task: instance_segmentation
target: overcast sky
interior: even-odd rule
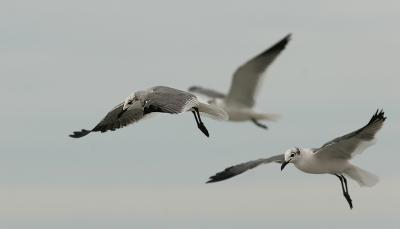
[[[266,1],[101,1],[88,0],[52,1],[4,1],[0,2],[0,96],[2,128],[0,136],[0,228],[28,229],[185,228],[292,228],[395,227],[399,225],[398,214],[400,207],[400,155],[396,145],[400,132],[400,112],[399,101],[400,5],[399,1],[284,1],[280,0]],[[133,91],[159,85],[165,85],[185,89],[193,84],[211,87],[224,92],[228,90],[232,74],[238,65],[267,48],[290,32],[293,39],[268,71],[257,101],[257,111],[283,114],[279,122],[269,124],[268,132],[249,123],[230,123],[203,119],[212,136],[208,139],[198,130],[190,113],[177,116],[162,114],[112,133],[92,134],[80,140],[67,137],[74,130],[92,127],[113,107]],[[354,163],[378,175],[381,181],[374,188],[362,188],[350,180],[349,189],[355,207],[351,212],[341,192],[338,178],[328,175],[305,175],[290,165],[283,173],[276,164],[263,166],[228,181],[215,184],[203,184],[209,176],[232,164],[280,153],[291,147],[317,147],[333,138],[357,129],[366,123],[377,108],[383,108],[388,118],[385,126],[378,134],[378,143],[355,159]]]

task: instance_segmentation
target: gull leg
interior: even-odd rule
[[[259,122],[254,118],[252,118],[251,121],[257,126],[264,129],[268,129],[268,126]]]
[[[197,126],[198,124],[199,126],[199,122],[195,111],[192,111],[193,114],[195,118]]]
[[[347,193],[346,197],[347,195],[346,199],[349,203],[351,210],[353,206],[352,204],[352,200],[350,196],[348,191],[347,180],[343,175],[341,175],[343,180],[343,182],[345,185],[346,195]]]
[[[209,137],[209,133],[203,122],[202,122],[198,108],[194,107],[193,106],[194,111],[191,112],[194,114],[197,125],[200,130],[208,137]]]
[[[341,183],[342,191],[345,198],[349,204],[351,210],[353,208],[352,201],[348,193],[347,188],[347,182],[346,178],[343,175],[333,174],[338,177]]]

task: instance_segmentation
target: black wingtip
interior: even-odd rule
[[[378,108],[375,113],[371,118],[368,124],[368,125],[374,123],[378,121],[385,121],[387,117],[385,117],[383,109],[379,110]]]
[[[290,41],[292,36],[292,33],[288,33],[283,39],[284,40]]]
[[[210,177],[208,181],[207,180],[206,184],[220,182],[218,181],[226,180],[224,179],[215,179],[211,177]]]
[[[287,35],[279,41],[274,45],[271,47],[269,51],[279,50],[283,50],[289,42],[291,40],[292,34],[290,33]]]
[[[202,87],[196,86],[192,86],[187,89],[189,90],[187,91],[192,92],[201,88]]]
[[[218,182],[224,180],[224,179],[221,180],[213,179],[211,176],[208,181],[207,180],[206,184]]]
[[[90,130],[83,129],[80,131],[75,131],[71,134],[69,136],[73,138],[80,138],[85,136],[91,132]]]
[[[209,178],[209,180],[205,183],[214,183],[222,181],[230,178],[236,175],[231,174],[228,174],[224,173],[226,174],[217,174]]]
[[[240,174],[241,172],[240,173],[236,173],[232,171],[233,166],[228,168],[227,168],[223,171],[219,172],[214,175],[208,178],[210,179],[205,183],[213,183],[225,180],[233,177]]]
[[[291,39],[292,35],[293,34],[289,33],[283,38],[266,50],[260,54],[258,55],[260,56],[265,55],[269,53],[278,52],[280,52],[285,49],[285,48]]]

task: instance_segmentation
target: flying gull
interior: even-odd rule
[[[374,186],[378,181],[378,177],[350,163],[350,161],[355,155],[364,151],[369,146],[375,142],[375,135],[381,128],[386,119],[383,110],[376,112],[365,126],[355,131],[341,137],[336,138],[319,148],[310,149],[306,148],[293,148],[288,150],[283,154],[277,155],[267,158],[263,158],[256,160],[247,162],[230,167],[210,177],[210,179],[207,183],[222,181],[240,174],[259,165],[272,162],[276,162],[281,163],[281,170],[283,170],[287,164],[292,163],[300,170],[306,173],[317,174],[332,174],[339,178],[341,185],[343,194],[352,210],[353,206],[348,190],[346,176],[354,180],[361,186]]]
[[[257,89],[260,87],[263,76],[263,74],[269,66],[285,48],[291,38],[291,34],[289,34],[272,46],[263,52],[248,61],[242,65],[234,72],[229,92],[226,94],[210,89],[197,86],[193,86],[188,89],[191,92],[203,95],[210,98],[209,102],[223,108],[229,115],[229,121],[251,121],[258,126],[267,130],[268,127],[260,122],[260,120],[265,120],[274,121],[278,119],[279,115],[275,114],[270,114],[260,113],[254,110],[253,108],[255,104],[255,97],[257,93]]]
[[[212,118],[225,120],[229,119],[227,113],[222,109],[204,102],[199,101],[197,97],[191,93],[164,86],[157,86],[149,89],[135,92],[126,98],[125,101],[119,104],[115,107],[91,130],[82,129],[81,131],[76,131],[69,136],[73,138],[80,138],[92,132],[105,132],[110,130],[113,131],[138,121],[149,114],[155,112],[175,114],[191,111],[195,118],[197,126],[208,138],[209,134],[201,118],[200,113],[208,114]]]

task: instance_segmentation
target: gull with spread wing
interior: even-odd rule
[[[283,170],[287,164],[292,163],[300,170],[306,173],[317,174],[332,174],[339,178],[341,185],[343,194],[351,208],[354,208],[349,194],[346,176],[354,180],[361,186],[374,186],[378,181],[378,177],[349,162],[355,155],[364,151],[369,146],[375,142],[375,135],[381,128],[386,118],[382,110],[376,112],[365,126],[355,131],[340,137],[336,138],[320,147],[311,149],[307,148],[295,148],[287,150],[284,154],[273,156],[269,158],[263,158],[256,160],[247,162],[230,167],[210,177],[209,183],[221,181],[233,177],[262,164],[273,162],[281,163],[281,170]]]
[[[267,130],[267,125],[261,123],[260,120],[265,120],[274,121],[278,119],[279,115],[275,114],[270,114],[260,113],[254,110],[253,108],[255,104],[255,98],[257,91],[261,84],[264,73],[269,66],[285,48],[290,39],[291,35],[289,34],[272,46],[263,52],[248,61],[242,65],[234,72],[231,84],[230,89],[227,95],[214,90],[196,86],[191,86],[188,91],[203,95],[210,98],[209,102],[223,108],[228,113],[230,121],[251,121],[258,126]]]
[[[113,131],[138,121],[149,114],[155,112],[175,114],[191,111],[195,118],[197,126],[207,137],[209,137],[209,133],[200,116],[200,113],[204,113],[213,118],[225,120],[228,119],[227,113],[222,109],[214,105],[199,101],[197,97],[191,93],[168,87],[162,86],[157,86],[149,89],[135,92],[126,98],[125,101],[115,107],[91,130],[82,129],[81,131],[76,131],[69,136],[73,138],[80,138],[92,132],[100,132]]]

